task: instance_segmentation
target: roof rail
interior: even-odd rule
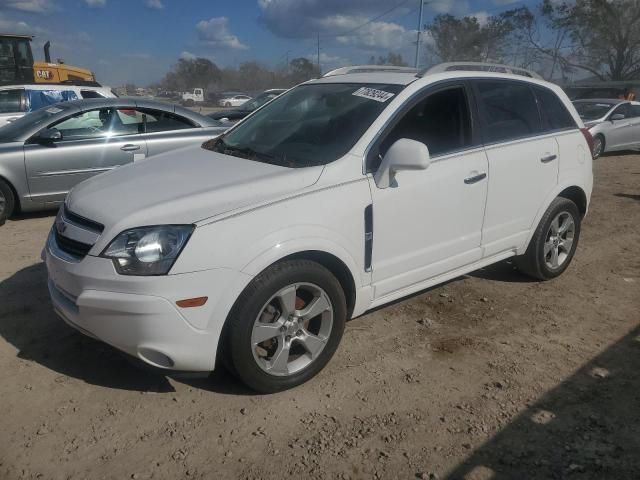
[[[534,71],[518,67],[502,64],[479,62],[446,62],[421,70],[417,75],[418,77],[422,77],[433,74],[451,71],[469,71],[492,72],[506,73],[510,74],[517,75],[538,79],[543,79],[540,75]]]
[[[416,68],[385,65],[360,65],[356,66],[351,66],[338,68],[330,71],[324,74],[323,77],[327,77],[339,75],[343,75],[353,73],[373,73],[378,72],[401,73],[411,73],[415,74],[419,72]]]

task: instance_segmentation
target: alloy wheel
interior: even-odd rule
[[[603,142],[601,138],[597,135],[594,139],[593,152],[593,156],[594,158],[598,158],[602,153],[603,146]]]
[[[564,211],[557,214],[552,221],[549,228],[544,245],[544,260],[547,267],[552,270],[556,270],[562,266],[569,257],[574,240],[575,232],[575,222],[572,215],[568,212]]]
[[[276,376],[289,376],[306,368],[317,359],[325,347],[332,331],[334,316],[333,306],[327,293],[317,285],[309,283],[297,283],[283,288],[273,295],[261,310],[253,325],[251,340],[251,347],[254,359],[259,367],[268,374]]]

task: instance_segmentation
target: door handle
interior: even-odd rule
[[[127,144],[121,147],[122,152],[123,151],[128,152],[140,150],[140,146],[138,145],[131,144]]]
[[[465,184],[473,184],[478,182],[486,178],[487,174],[483,172],[470,177],[465,178],[464,181]]]
[[[553,154],[549,155],[548,155],[541,158],[540,161],[543,163],[548,163],[556,159],[557,157],[557,155]]]

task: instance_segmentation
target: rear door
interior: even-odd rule
[[[146,132],[144,136],[148,150],[148,156],[151,156],[191,145],[198,145],[218,135],[220,130],[202,128],[187,118],[175,113],[146,108],[141,108],[140,111],[145,117]]]
[[[31,198],[35,201],[50,202],[58,202],[63,200],[69,190],[82,181],[98,174],[145,157],[147,150],[143,136],[137,132],[141,127],[133,110],[126,108],[105,107],[78,113],[45,127],[58,129],[62,134],[62,139],[52,143],[39,143],[35,137],[25,142],[25,164]],[[122,117],[129,122],[124,123]]]
[[[482,120],[484,141],[488,160],[489,178],[487,202],[482,235],[483,255],[487,257],[521,247],[525,241],[538,211],[546,198],[556,186],[559,168],[559,149],[553,133],[548,133],[544,130],[535,95],[529,83],[510,80],[493,80],[473,80],[475,93]]]
[[[629,112],[628,118],[630,124],[629,131],[629,135],[628,144],[629,148],[638,148],[640,145],[640,104],[634,104],[629,105],[628,113]]]

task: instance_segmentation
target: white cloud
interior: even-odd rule
[[[208,20],[201,20],[196,26],[198,37],[200,41],[209,46],[219,48],[242,49],[248,49],[249,47],[241,42],[238,37],[230,32],[228,28],[228,17],[215,17]]]
[[[54,9],[54,4],[49,0],[0,0],[0,9],[4,8],[17,10],[34,13],[46,13]]]
[[[196,55],[188,51],[184,51],[180,54],[179,58],[181,59],[188,60],[194,60],[197,58]]]
[[[478,12],[473,13],[466,15],[469,17],[475,17],[479,24],[482,26],[486,25],[490,16],[489,12],[484,11],[480,11]]]
[[[159,10],[164,8],[164,5],[161,0],[145,0],[145,5],[149,8],[153,9],[157,9]]]
[[[85,4],[92,8],[102,8],[106,6],[106,0],[84,0]]]
[[[366,49],[374,49],[395,50],[404,49],[416,39],[416,31],[407,29],[401,25],[391,22],[372,22],[354,32],[354,35],[340,36],[335,39],[340,43]],[[325,23],[331,23],[335,26],[335,30],[348,31],[365,23],[366,19],[362,17],[334,17],[325,21]]]

